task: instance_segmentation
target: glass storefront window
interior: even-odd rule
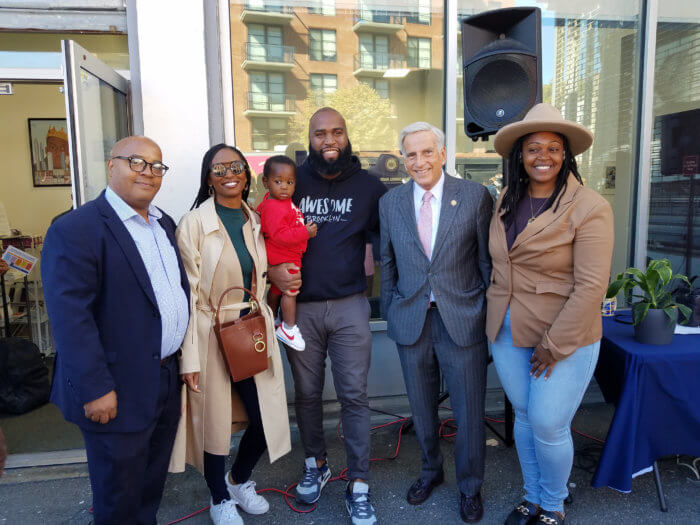
[[[654,122],[651,153],[651,182],[647,253],[648,258],[669,258],[674,271],[691,277],[700,274],[700,129],[697,124],[700,119],[700,17],[696,4],[681,0],[669,0],[659,3],[656,46],[653,112]]]
[[[595,137],[593,146],[577,159],[584,183],[602,194],[611,204],[615,212],[615,249],[613,257],[613,273],[621,271],[628,266],[633,189],[636,181],[634,170],[636,102],[639,96],[636,81],[639,64],[638,49],[641,0],[617,0],[603,3],[593,0],[583,0],[574,3],[567,0],[550,0],[546,2],[517,2],[517,4],[542,8],[542,63],[543,101],[555,105],[566,118],[575,120],[592,130]],[[474,142],[464,134],[461,41],[461,32],[458,36],[458,62],[456,124],[457,130],[456,169],[459,175],[487,185],[492,190],[501,190],[502,161],[493,148],[492,140]],[[458,11],[460,19],[485,11],[484,2],[479,0],[458,0]],[[514,1],[488,1],[488,9],[513,7]]]
[[[235,142],[249,160],[257,178],[265,159],[278,152],[304,150],[308,142],[308,120],[317,109],[327,105],[338,109],[345,118],[354,153],[359,157],[364,167],[381,176],[389,176],[388,167],[400,166],[399,178],[392,170],[393,182],[401,181],[402,162],[397,145],[398,134],[403,127],[414,121],[426,121],[443,128],[444,5],[442,0],[385,0],[381,5],[365,0],[337,3],[333,0],[306,0],[297,2],[291,7],[280,8],[280,2],[268,3],[261,0],[233,0],[230,7]],[[377,259],[370,296],[378,296],[379,283]],[[250,197],[256,201],[262,198],[261,184],[255,183]]]
[[[319,106],[327,104],[337,107],[346,118],[353,147],[367,168],[372,167],[383,152],[398,155],[396,141],[401,128],[415,120],[426,120],[442,128],[443,72],[443,2],[427,0],[388,0],[379,6],[364,0],[340,4],[332,0],[310,0],[296,3],[291,7],[281,7],[279,2],[268,3],[261,0],[244,0],[231,2],[232,68],[236,143],[245,154],[270,155],[291,143],[308,144],[307,119]]]

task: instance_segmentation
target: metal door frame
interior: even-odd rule
[[[69,150],[71,166],[71,178],[73,205],[75,209],[84,203],[85,180],[81,175],[84,171],[82,146],[78,138],[81,132],[80,125],[80,105],[82,94],[80,87],[80,73],[84,70],[106,83],[126,97],[127,105],[127,133],[131,133],[132,123],[130,98],[129,81],[103,62],[72,40],[61,40],[61,47],[64,59],[64,86],[65,92],[67,128],[69,139]]]

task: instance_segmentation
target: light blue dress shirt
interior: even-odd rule
[[[184,338],[189,319],[189,307],[186,294],[182,287],[180,271],[176,252],[158,220],[163,215],[154,205],[149,205],[148,214],[148,222],[115,193],[109,186],[105,192],[105,197],[123,223],[135,243],[146,269],[154,292],[161,318],[161,358],[165,358],[178,350]]]

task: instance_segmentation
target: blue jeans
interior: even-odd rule
[[[549,378],[545,380],[544,373],[537,379],[528,373],[532,365],[528,362],[535,348],[514,347],[511,331],[510,312],[508,308],[501,329],[491,348],[494,362],[504,389],[514,408],[515,413],[514,436],[524,481],[525,499],[549,511],[563,512],[563,501],[568,496],[567,483],[573,463],[573,445],[570,428],[571,422],[592,377],[598,358],[600,341],[580,348],[567,358],[556,363]]]

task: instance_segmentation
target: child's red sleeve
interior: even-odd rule
[[[268,200],[261,215],[261,228],[266,237],[278,244],[287,247],[294,247],[308,240],[309,236],[305,226],[299,222],[289,208],[287,204],[281,201],[275,202]]]

